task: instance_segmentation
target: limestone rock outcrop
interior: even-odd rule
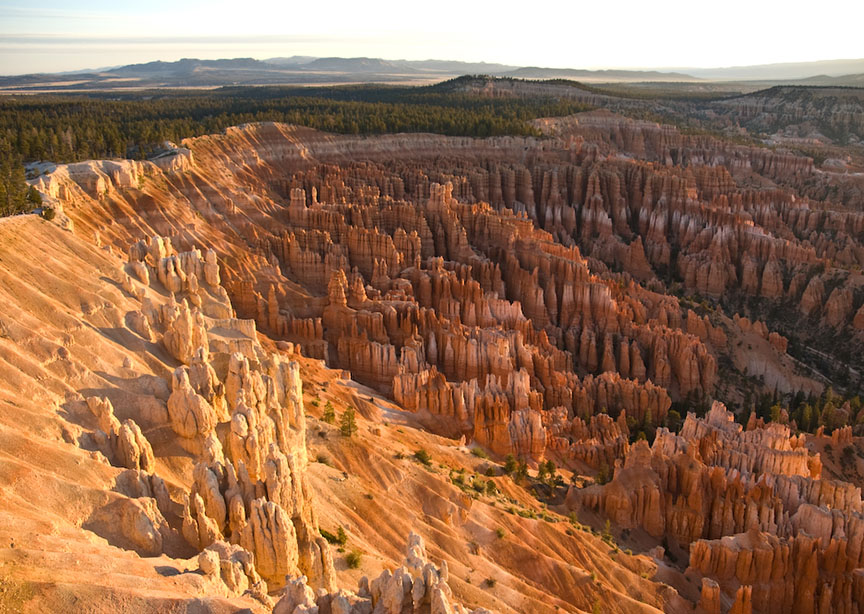
[[[216,412],[206,399],[194,391],[190,382],[188,367],[178,367],[172,375],[172,392],[167,404],[171,425],[177,435],[190,440],[203,440],[213,431],[217,423]]]
[[[243,595],[247,592],[267,606],[272,607],[273,603],[268,594],[267,585],[262,580],[255,566],[253,556],[246,550],[239,546],[230,544],[223,541],[216,541],[200,552],[197,559],[199,569],[208,579],[212,579],[216,585],[220,587],[226,596]]]
[[[862,502],[860,489],[849,484],[820,478],[821,461],[804,447],[804,437],[792,436],[787,427],[778,424],[758,425],[746,431],[721,404],[716,402],[703,420],[689,414],[678,436],[660,428],[652,447],[641,441],[630,447],[624,463],[617,462],[612,480],[608,484],[580,489],[572,486],[567,498],[569,505],[598,511],[622,528],[641,528],[656,538],[671,538],[690,547],[688,572],[702,575],[701,612],[721,611],[725,592],[733,611],[774,612],[833,612],[847,604],[860,604],[857,569],[864,563],[864,554],[856,537],[864,528],[861,519]]]
[[[364,575],[355,594],[344,590],[329,593],[321,592],[317,595],[307,586],[305,576],[289,580],[273,610],[274,614],[282,614],[319,611],[323,610],[348,614],[401,614],[405,612],[428,612],[436,614],[493,614],[488,610],[481,608],[470,610],[455,601],[448,583],[449,576],[446,562],[437,567],[429,561],[426,555],[424,542],[420,536],[412,532],[409,536],[404,565],[391,572],[385,569],[377,578],[369,581]]]
[[[191,488],[178,502],[170,497],[161,478],[152,474],[156,467],[153,453],[138,427],[130,421],[119,424],[108,401],[96,398],[87,401],[101,429],[112,434],[116,457],[142,476],[123,487],[142,496],[156,496],[162,510],[179,523],[184,540],[193,548],[201,551],[201,568],[226,595],[252,594],[259,602],[268,603],[267,591],[282,586],[286,577],[304,573],[317,588],[333,589],[333,564],[326,541],[319,534],[311,493],[305,481],[307,457],[302,386],[298,363],[263,348],[258,340],[254,321],[235,318],[221,281],[220,267],[213,250],[177,252],[170,239],[156,236],[132,245],[128,267],[142,286],[132,294],[141,302],[139,329],[148,331],[148,340],[158,339],[172,357],[182,363],[172,372],[165,416],[181,447],[196,459]],[[146,291],[149,285],[159,284],[171,294],[161,303]]]
[[[354,594],[334,590],[332,560],[319,533],[306,472],[305,418],[298,370],[285,349],[317,358],[392,399],[434,432],[533,462],[546,459],[584,476],[613,474],[610,483],[569,489],[568,506],[690,551],[690,567],[705,611],[769,611],[790,594],[824,612],[858,603],[860,490],[821,476],[821,460],[789,426],[755,421],[745,430],[716,403],[703,419],[689,414],[677,436],[663,427],[683,407],[706,406],[721,391],[748,398],[734,374],[747,370],[734,360],[750,352],[767,366],[746,385],[770,394],[772,368],[806,391],[819,392],[819,373],[801,374],[785,351],[825,353],[830,367],[835,349],[808,345],[788,318],[797,312],[811,341],[828,331],[841,345],[864,329],[858,268],[864,264],[864,214],[813,190],[826,180],[811,159],[780,150],[745,146],[603,112],[536,122],[551,138],[452,139],[427,135],[337,136],[271,123],[250,124],[183,143],[189,149],[157,163],[89,163],[58,168],[56,179],[37,179],[95,244],[129,254],[115,288],[133,308],[120,315],[86,297],[81,312],[142,350],[169,391],[152,396],[167,418],[124,423],[100,406],[94,414],[103,435],[89,433],[80,441],[134,472],[121,487],[156,501],[158,510],[195,551],[225,543],[240,549],[219,557],[219,581],[235,593],[266,582],[270,590],[303,573],[321,596],[296,579],[288,583],[284,608],[328,611],[451,610],[445,571],[412,564],[373,581]],[[158,455],[191,457],[183,487],[157,472],[176,463],[156,457],[143,434],[168,434],[166,422],[177,438],[153,439]],[[51,351],[50,368],[66,368],[72,344]],[[852,430],[836,429],[832,446],[852,446]],[[200,566],[215,581],[216,558],[208,553]],[[786,565],[796,548],[804,553],[801,566]],[[201,237],[211,237],[213,249],[201,250]],[[630,442],[643,434],[654,443]]]
[[[86,401],[88,407],[96,418],[98,429],[95,434],[96,444],[106,457],[113,460],[121,466],[150,473],[155,472],[155,460],[151,444],[143,434],[137,423],[131,419],[127,419],[121,424],[115,415],[113,406],[109,398],[89,397]]]
[[[661,424],[672,402],[708,398],[716,391],[719,360],[728,355],[728,318],[694,302],[684,303],[669,295],[665,280],[678,279],[683,293],[791,301],[826,325],[845,327],[860,307],[849,282],[819,269],[839,253],[828,246],[827,235],[864,229],[864,217],[780,189],[754,189],[736,180],[749,172],[788,182],[809,170],[805,159],[684,135],[671,128],[600,113],[540,123],[555,138],[546,143],[529,139],[499,139],[486,142],[430,137],[334,138],[277,124],[254,124],[184,145],[195,155],[195,168],[225,169],[201,193],[195,180],[180,187],[184,198],[202,213],[203,224],[231,239],[216,252],[198,248],[195,235],[185,231],[169,238],[154,236],[129,247],[128,275],[142,283],[150,277],[177,300],[136,328],[145,337],[161,335],[171,355],[188,366],[201,345],[213,351],[239,351],[254,361],[251,340],[258,330],[301,347],[305,355],[321,358],[422,416],[428,426],[442,434],[471,437],[499,452],[541,457],[550,447],[550,432],[577,417],[586,422],[604,409],[615,419],[622,412],[639,423]],[[223,283],[242,322],[255,323],[242,342],[222,325],[230,316],[219,296]],[[758,373],[791,368],[783,336],[776,330],[766,338],[776,351]],[[230,157],[246,147],[254,150],[249,168],[239,175]],[[511,374],[527,373],[527,398],[513,396]],[[245,196],[223,185],[226,176],[250,189]],[[200,393],[224,419],[210,391]],[[446,155],[429,159],[431,143]],[[347,162],[345,152],[364,158],[362,163]],[[862,259],[852,246],[842,257]]]

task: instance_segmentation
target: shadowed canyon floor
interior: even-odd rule
[[[535,122],[548,137],[476,139],[424,135],[336,136],[280,124],[250,124],[186,141],[150,162],[98,161],[56,166],[32,182],[58,213],[52,223],[30,215],[0,220],[0,489],[0,610],[338,612],[343,613],[459,612],[859,612],[864,606],[859,406],[840,402],[821,430],[803,434],[785,408],[771,424],[749,413],[755,396],[853,390],[860,381],[864,291],[860,176],[827,172],[793,153],[682,134],[672,127],[594,112]]]

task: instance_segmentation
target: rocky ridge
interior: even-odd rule
[[[551,611],[565,604],[584,609],[605,595],[621,595],[624,611],[633,606],[623,587],[637,585],[644,600],[660,605],[650,581],[637,575],[651,564],[635,557],[629,568],[618,568],[594,537],[570,536],[543,521],[510,516],[491,501],[475,501],[438,474],[381,453],[382,426],[357,416],[364,432],[343,443],[334,439],[324,463],[320,420],[319,393],[344,408],[346,401],[360,407],[384,403],[379,395],[358,397],[342,374],[306,357],[291,343],[276,344],[257,333],[254,321],[237,319],[221,285],[222,265],[210,251],[178,251],[170,239],[156,236],[132,244],[124,257],[108,246],[99,247],[32,215],[4,221],[0,229],[5,251],[0,273],[5,304],[0,341],[0,433],[5,441],[0,482],[5,494],[0,510],[0,604],[16,611],[62,610],[72,602],[98,611],[119,600],[143,612],[162,612],[186,605],[214,612],[269,612],[301,583],[314,593],[312,610],[371,612],[400,612],[408,603],[437,611]],[[352,548],[363,547],[362,572],[375,579],[350,594],[339,587],[357,586],[358,579],[320,533],[319,523],[336,533],[334,523],[350,529]],[[440,565],[432,566],[418,537],[411,537],[408,564],[400,571],[398,554],[412,530],[450,541],[450,547],[432,546]],[[466,466],[473,457],[448,440],[427,440],[426,445],[448,463]],[[517,591],[522,605],[512,606],[492,591],[465,579],[472,571],[501,579],[502,592]],[[556,543],[533,578],[518,573],[518,561]],[[403,447],[427,436],[409,421],[393,433]],[[494,545],[488,535],[496,524],[521,537]],[[572,579],[550,593],[539,588],[548,576],[562,573]],[[608,583],[589,583],[586,568],[611,570]],[[388,510],[355,492],[358,486],[390,501]],[[591,552],[578,566],[564,562],[562,552]],[[358,526],[356,511],[362,504],[372,525]]]
[[[745,432],[723,405],[716,401],[704,420],[689,414],[678,436],[662,428],[651,447],[642,441],[631,447],[623,462],[618,461],[609,484],[581,489],[572,488],[567,498],[570,506],[598,511],[625,529],[639,528],[654,536],[690,546],[687,572],[702,580],[702,612],[722,612],[721,603],[733,604],[731,611],[777,612],[833,612],[860,607],[859,571],[862,565],[859,537],[862,507],[861,488],[845,482],[821,478],[821,460],[806,449],[803,436],[792,436],[788,428],[778,424],[752,425]]]
[[[664,423],[675,403],[708,403],[718,390],[720,368],[728,364],[780,391],[819,390],[822,384],[796,371],[789,338],[756,317],[742,317],[669,292],[774,304],[789,300],[818,328],[855,336],[864,295],[858,292],[863,218],[854,209],[801,197],[791,190],[815,172],[809,159],[684,135],[668,127],[598,113],[541,122],[554,139],[451,139],[426,135],[393,135],[376,138],[335,137],[288,126],[258,123],[187,141],[177,163],[94,162],[64,167],[35,181],[45,198],[61,212],[58,220],[105,251],[129,254],[119,285],[132,304],[122,323],[160,361],[158,392],[133,418],[97,393],[80,399],[98,424],[86,443],[111,462],[136,472],[134,491],[156,502],[133,513],[148,517],[151,529],[124,537],[144,553],[204,551],[200,571],[225,585],[224,595],[251,595],[268,608],[275,588],[300,575],[326,592],[312,597],[297,579],[288,584],[297,606],[361,611],[380,602],[371,586],[336,598],[332,556],[321,536],[305,473],[309,460],[300,363],[313,356],[369,388],[366,402],[351,401],[373,421],[385,396],[434,433],[480,446],[499,459],[511,453],[532,463],[552,459],[574,473],[614,470],[610,484],[571,489],[565,505],[689,550],[689,573],[704,577],[700,606],[707,611],[774,611],[782,586],[819,595],[821,612],[835,611],[854,590],[855,554],[816,575],[780,565],[772,581],[719,567],[723,540],[735,535],[735,552],[793,547],[827,561],[845,539],[860,504],[860,492],[820,478],[820,462],[787,427],[756,425],[743,432],[716,403],[704,421],[688,415],[678,436],[660,427],[651,448],[630,438]],[[159,467],[167,445],[188,459],[184,469]],[[820,505],[842,514],[842,533],[825,530]],[[446,569],[422,571],[426,587],[446,582]],[[422,608],[450,593],[417,590]],[[453,521],[460,514],[447,505],[431,514]],[[814,531],[827,538],[811,548],[802,541]],[[571,601],[585,608],[590,592],[581,588]],[[173,485],[157,478],[161,472],[187,476]]]

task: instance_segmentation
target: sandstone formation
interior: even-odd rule
[[[99,235],[128,248],[130,278],[156,278],[177,301],[146,321],[166,328],[165,346],[179,360],[189,365],[210,317],[224,319],[232,314],[218,290],[223,281],[238,315],[269,334],[301,345],[307,355],[323,358],[422,417],[430,429],[452,436],[466,435],[496,453],[540,458],[575,418],[585,421],[604,410],[615,419],[623,412],[640,426],[662,424],[673,400],[708,398],[715,391],[718,359],[727,352],[729,318],[694,311],[663,292],[660,277],[679,278],[687,291],[720,298],[731,291],[769,301],[791,300],[827,326],[843,329],[860,308],[846,278],[826,296],[818,268],[837,256],[823,239],[825,232],[864,230],[864,218],[783,191],[740,188],[735,177],[758,172],[779,180],[810,170],[793,157],[766,158],[763,151],[682,135],[665,127],[597,113],[542,124],[557,139],[547,143],[505,137],[482,142],[438,137],[385,136],[372,142],[271,124],[250,125],[186,144],[196,161],[183,175],[161,171],[174,190],[166,206],[194,206],[208,227],[227,239],[217,253],[201,251],[193,233],[132,242],[122,224]],[[210,179],[218,167],[235,174],[231,159],[240,150],[256,151],[256,162],[238,181],[249,188],[247,195],[225,185],[205,199],[195,186]],[[764,337],[778,353],[747,370],[787,390],[796,384],[784,381],[786,334],[768,329]],[[47,183],[79,195],[93,193],[93,184],[61,174]],[[140,199],[120,176],[108,191],[125,207],[136,208]],[[512,162],[513,151],[533,151],[523,164]],[[432,161],[431,151],[445,151],[449,157]],[[418,172],[432,163],[435,173]]]
[[[123,534],[152,556],[161,554],[164,541],[181,537],[162,517],[171,518],[189,546],[199,551],[216,546],[222,558],[241,562],[248,581],[229,569],[223,575],[233,594],[243,594],[248,583],[261,596],[284,583],[285,576],[304,573],[316,587],[332,588],[333,568],[326,541],[318,533],[317,520],[304,476],[307,463],[302,385],[297,362],[264,349],[257,340],[254,323],[244,323],[231,317],[231,306],[220,282],[218,261],[211,250],[205,258],[198,250],[176,253],[169,239],[155,236],[147,242],[139,241],[129,251],[136,282],[123,288],[138,305],[138,330],[147,329],[146,341],[158,341],[173,359],[182,363],[170,373],[170,394],[160,407],[168,409],[146,417],[156,427],[169,427],[177,444],[196,460],[191,484],[187,492],[168,491],[159,473],[165,470],[139,425],[132,418],[120,422],[109,398],[90,396],[85,402],[97,425],[87,440],[111,462],[138,472],[137,477],[123,487],[139,501],[151,501],[154,511],[138,512],[136,505],[121,507],[140,520],[129,520],[130,526],[155,526],[139,535],[125,530]],[[260,584],[259,574],[269,584]]]
[[[864,329],[862,282],[864,213],[811,195],[809,184],[819,181],[811,158],[723,141],[600,112],[536,123],[550,138],[466,139],[424,135],[334,136],[296,127],[260,122],[185,141],[182,153],[155,162],[93,162],[65,165],[33,181],[46,200],[57,205],[76,232],[64,241],[51,224],[40,247],[59,268],[38,292],[4,272],[11,312],[0,315],[1,384],[24,376],[41,396],[27,403],[36,436],[60,439],[87,467],[86,505],[64,531],[87,530],[113,547],[185,562],[176,582],[188,594],[213,594],[266,612],[469,612],[458,601],[513,611],[591,610],[596,599],[611,611],[855,612],[863,602],[859,486],[839,481],[813,450],[830,440],[755,419],[744,429],[719,401],[701,418],[689,413],[677,434],[667,429],[684,413],[729,393],[739,405],[752,393],[817,392],[840,370],[831,363]],[[531,464],[550,459],[573,480],[569,488],[531,477],[535,494],[550,491],[548,507],[534,508],[527,489],[495,468],[510,454]],[[349,593],[343,580],[357,581],[318,531],[321,524],[346,530],[377,577]],[[655,563],[578,531],[568,513],[610,524],[618,536],[690,561]],[[358,434],[345,436],[320,415],[331,400],[343,416],[350,405],[363,417]],[[421,538],[411,534],[406,565],[391,569],[412,521],[450,563],[429,564]],[[4,457],[4,487],[21,499],[32,469]],[[460,484],[447,465],[472,459],[463,442],[488,461]],[[850,427],[833,430],[830,446],[855,451],[857,442]],[[61,262],[72,258],[90,277],[74,289]],[[63,488],[49,489],[52,513],[70,505]],[[432,441],[442,453],[427,465],[416,454]],[[807,356],[818,356],[833,372],[807,372]],[[36,285],[44,271],[20,276]],[[499,572],[508,585],[492,591]],[[442,438],[414,431],[418,423]]]
[[[289,581],[274,609],[274,614],[322,611],[340,612],[346,614],[401,614],[406,611],[442,614],[491,614],[488,609],[480,608],[470,610],[457,603],[453,603],[452,591],[448,585],[448,570],[445,562],[439,569],[427,559],[423,539],[412,532],[409,536],[404,565],[393,571],[384,570],[381,575],[370,582],[365,576],[361,579],[356,594],[343,590],[333,593],[314,593],[307,585],[305,576]]]
[[[623,528],[641,528],[654,537],[667,537],[689,546],[689,571],[703,576],[701,612],[719,611],[723,591],[735,602],[731,611],[776,612],[834,612],[861,605],[858,569],[864,564],[858,536],[863,505],[860,488],[844,482],[820,478],[821,462],[804,447],[804,437],[791,436],[787,427],[772,423],[743,431],[723,405],[716,402],[703,420],[689,414],[678,436],[661,428],[651,448],[642,441],[631,447],[624,462],[616,462],[614,477],[607,485],[571,489],[567,499],[570,505],[599,511]]]
[[[131,419],[127,419],[121,424],[114,414],[114,409],[109,398],[89,397],[86,401],[88,407],[96,418],[98,428],[93,435],[96,445],[108,459],[113,459],[121,466],[151,474],[155,469],[155,462],[152,447],[135,421]]]
[[[144,313],[157,313],[151,325],[171,355],[185,364],[175,369],[167,408],[171,427],[188,451],[201,456],[194,472],[194,485],[185,500],[182,515],[182,535],[194,548],[203,549],[223,540],[240,546],[253,557],[256,572],[272,585],[281,586],[285,577],[302,571],[318,586],[332,586],[332,565],[325,540],[317,533],[317,521],[303,477],[306,462],[305,424],[299,366],[259,347],[253,331],[246,344],[236,339],[226,344],[222,340],[224,328],[240,334],[245,328],[231,319],[217,319],[203,314],[215,310],[221,316],[225,310],[225,295],[215,290],[219,284],[218,264],[211,250],[206,261],[197,250],[172,256],[171,240],[154,237],[146,250],[141,242],[130,251],[133,261],[140,262],[150,258],[159,265],[155,279],[170,292],[170,302],[158,307],[149,304]],[[180,291],[199,298],[195,311],[190,311],[185,300],[178,306],[173,296]],[[211,289],[205,293],[197,283],[196,269]],[[217,425],[227,422],[230,426],[222,437],[217,436]],[[213,364],[227,365],[221,380]],[[229,351],[238,346],[254,356],[253,364],[242,351]]]

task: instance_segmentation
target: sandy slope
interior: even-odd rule
[[[159,378],[167,373],[169,356],[125,327],[124,316],[134,305],[120,288],[121,261],[106,251],[84,243],[74,235],[32,215],[6,220],[0,229],[0,399],[0,612],[82,611],[177,611],[196,601],[211,611],[229,611],[258,606],[248,598],[232,604],[208,594],[202,578],[194,573],[179,573],[187,567],[184,561],[166,557],[146,558],[112,544],[112,524],[97,518],[99,509],[125,497],[112,490],[120,469],[109,466],[101,456],[78,447],[82,434],[95,426],[82,398],[95,394],[111,397],[120,417],[134,416],[143,423]],[[192,556],[181,547],[175,555]]]
[[[109,396],[119,418],[134,417],[155,447],[158,472],[173,489],[189,488],[192,460],[171,444],[170,432],[158,423],[158,399],[167,397],[166,378],[176,363],[160,346],[143,339],[127,327],[125,317],[140,304],[121,289],[123,259],[33,215],[3,221],[0,231],[0,447],[0,612],[89,611],[143,612],[263,610],[252,598],[222,599],[188,558],[196,553],[180,539],[166,542],[167,555],[145,559],[129,547],[105,510],[128,504],[129,498],[115,491],[115,480],[123,470],[109,465],[100,454],[82,449],[95,426],[82,398],[93,395]],[[333,532],[342,525],[350,536],[346,548],[363,552],[361,569],[348,570],[341,553],[334,552],[339,586],[355,588],[360,575],[373,576],[400,563],[407,534],[413,529],[424,536],[432,559],[449,561],[452,588],[460,601],[504,612],[590,611],[596,602],[611,612],[647,612],[681,605],[650,578],[656,566],[647,557],[629,557],[552,513],[547,520],[519,517],[507,509],[544,513],[540,504],[506,477],[493,477],[501,493],[491,497],[462,490],[450,482],[451,470],[482,473],[491,465],[455,442],[417,430],[406,413],[315,360],[302,359],[304,390],[308,413],[308,443],[313,461],[309,469],[321,526]],[[329,399],[340,414],[348,404],[360,409],[360,433],[349,440],[317,418]],[[433,463],[427,468],[411,457],[421,447],[430,453]]]

